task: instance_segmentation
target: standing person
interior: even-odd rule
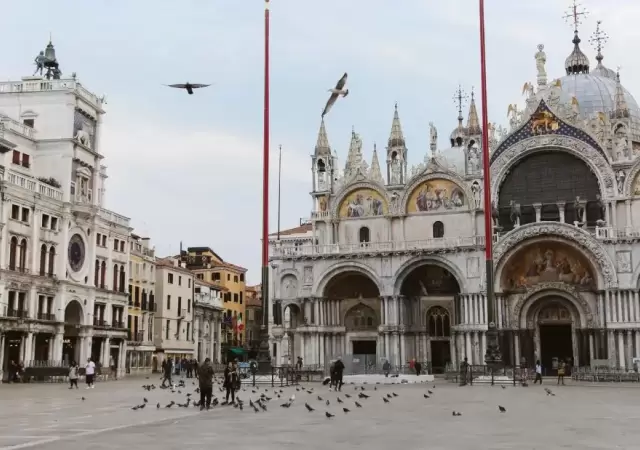
[[[383,365],[383,372],[386,378],[387,377],[388,377],[390,372],[391,366],[388,360],[385,360],[384,364]]]
[[[417,361],[416,360],[414,366],[416,373],[417,376],[421,375],[421,371],[422,367],[421,363]]]
[[[463,361],[460,365],[460,377],[461,381],[460,382],[460,386],[465,386],[467,383],[467,379],[469,367],[468,358],[465,357]]]
[[[73,389],[74,385],[77,390],[78,388],[78,375],[79,369],[78,365],[75,360],[70,363],[70,365],[68,374],[70,385],[69,389]]]
[[[542,369],[541,365],[540,360],[538,360],[536,361],[535,370],[535,377],[534,384],[535,384],[539,381],[541,385],[542,383],[542,376],[541,378]]]
[[[114,357],[112,356],[110,356],[109,365],[111,372],[111,373],[115,380],[117,380],[117,368]]]
[[[564,379],[566,367],[566,365],[564,361],[561,361],[560,365],[559,365],[557,373],[558,373],[558,380],[557,382],[558,386],[561,382],[563,386],[564,384]]]
[[[236,385],[238,381],[238,375],[237,370],[233,362],[229,362],[224,372],[224,384],[223,386],[226,390],[226,399],[225,404],[229,404],[229,396],[231,396],[232,403],[236,402],[235,401],[235,391]]]
[[[302,370],[303,364],[303,359],[299,356],[298,355],[296,364],[296,368],[298,371]]]
[[[165,382],[168,381],[169,383],[169,387],[171,387],[172,383],[172,360],[173,359],[169,358],[165,361],[163,361],[164,376],[162,382],[162,386],[165,386]]]
[[[200,393],[200,410],[202,411],[205,407],[208,411],[210,408],[212,396],[212,390],[214,371],[209,358],[206,358],[203,364],[200,366],[197,374],[199,383]]]
[[[335,382],[336,388],[339,392],[340,391],[343,384],[343,372],[345,368],[340,356],[339,356],[334,364]]]
[[[92,389],[96,386],[94,385],[95,369],[95,364],[90,358],[87,359],[87,363],[85,366],[85,373],[86,385],[87,385],[86,389]]]

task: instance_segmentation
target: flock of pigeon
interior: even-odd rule
[[[374,402],[378,394],[383,403],[387,404],[400,395],[395,392],[382,394],[375,385],[367,387],[361,386],[351,386],[354,390],[352,394],[347,393],[347,386],[343,386],[344,391],[338,391],[330,388],[329,391],[334,391],[337,395],[335,400],[345,415],[351,412],[350,405],[360,408],[371,398]],[[281,388],[273,388],[273,394],[268,394],[270,389],[266,387],[262,393],[258,387],[244,387],[236,395],[234,400],[228,403],[220,400],[213,394],[211,406],[232,406],[242,411],[245,407],[245,401],[240,398],[242,392],[250,392],[249,396],[254,395],[259,397],[248,399],[248,405],[255,413],[268,410],[268,405],[272,400],[286,398],[285,391]],[[155,404],[155,409],[176,407],[180,408],[201,407],[199,398],[200,390],[195,381],[191,382],[195,387],[192,392],[187,392],[187,386],[184,379],[180,379],[177,384],[166,386],[161,385],[157,387],[153,384],[146,384],[142,386],[143,390],[150,392],[157,389],[168,390],[173,394],[185,396],[183,402],[172,400],[163,406],[159,402]],[[304,401],[304,406],[309,413],[313,413],[321,408],[325,408],[324,414],[327,419],[335,418],[335,413],[330,412],[331,403],[330,399],[325,398],[311,387],[305,387],[298,385],[289,387],[294,387],[299,396],[306,395],[310,396]],[[284,408],[291,408],[296,402],[296,393],[293,393],[288,399],[278,406]],[[142,402],[131,407],[135,411],[145,409],[150,402],[145,396]],[[222,387],[223,379],[214,379],[222,396],[225,396],[226,390]],[[429,399],[434,393],[436,386],[434,385],[423,394],[424,399]],[[545,388],[546,396],[556,396],[550,389]],[[498,409],[500,413],[506,413],[507,409],[499,404]],[[454,410],[452,416],[462,416],[462,412]],[[322,406],[312,406],[317,401]],[[501,389],[507,389],[503,385]],[[197,394],[197,398],[192,394]],[[86,397],[82,397],[83,402]]]

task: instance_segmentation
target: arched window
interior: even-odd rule
[[[370,231],[368,227],[361,227],[359,231],[359,242],[362,243],[366,243],[370,242]]]
[[[20,243],[19,260],[19,267],[21,271],[24,271],[26,267],[27,251],[27,241],[26,239],[22,239]]]
[[[106,262],[102,260],[101,265],[100,284],[100,288],[104,289],[105,288],[106,268]]]
[[[15,236],[11,238],[10,245],[10,249],[9,268],[10,270],[14,270],[16,269],[17,251],[18,244],[18,240]]]
[[[94,276],[94,283],[95,287],[98,287],[99,285],[99,280],[100,266],[100,262],[97,258],[95,261]]]
[[[40,265],[39,272],[41,276],[45,276],[46,263],[47,253],[47,249],[46,245],[43,244],[41,247],[40,256]]]
[[[439,306],[431,307],[427,313],[428,325],[428,332],[431,337],[446,337],[450,336],[450,318],[448,310]]]
[[[436,238],[443,238],[444,236],[444,224],[440,221],[436,221],[433,225],[433,237]]]
[[[113,291],[117,291],[118,289],[118,281],[119,269],[117,264],[114,264],[113,269],[113,277],[112,275],[113,280],[112,289]]]
[[[125,282],[125,270],[124,265],[121,265],[120,267],[119,280],[119,290],[120,292],[124,292]]]
[[[55,263],[55,258],[56,254],[55,247],[51,245],[49,252],[48,270],[48,274],[49,276],[53,276],[54,275]]]

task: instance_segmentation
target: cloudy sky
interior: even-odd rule
[[[151,237],[160,255],[176,254],[181,240],[185,246],[210,246],[228,261],[249,268],[249,282],[260,282],[260,261],[264,3],[260,0],[91,0],[29,0],[2,4],[4,42],[0,78],[13,79],[33,73],[32,60],[45,45],[51,31],[64,74],[75,72],[86,87],[108,99],[101,149],[109,169],[106,206],[132,218],[136,231]],[[326,121],[330,143],[344,163],[352,126],[361,134],[368,159],[375,141],[383,149],[390,131],[394,105],[397,101],[412,164],[421,161],[428,148],[428,122],[433,121],[440,132],[440,147],[456,124],[456,107],[452,99],[459,82],[468,93],[480,80],[477,0],[323,0],[271,0],[271,146],[272,150],[271,229],[276,230],[277,147],[282,144],[282,228],[294,226],[310,214],[310,161],[328,88],[347,70],[351,95],[337,104]],[[521,89],[525,81],[535,81],[535,54],[538,43],[545,43],[549,78],[563,76],[564,60],[571,50],[572,31],[562,18],[570,4],[569,0],[539,0],[535,2],[487,0],[488,93],[490,121],[506,124],[507,104],[522,101]],[[640,39],[640,3],[636,0],[583,0],[590,13],[581,27],[582,47],[595,65],[595,52],[588,41],[599,19],[610,37],[604,52],[607,67],[621,66],[622,81],[631,92],[640,92],[640,59],[632,50]],[[188,81],[215,84],[193,96],[161,85]]]

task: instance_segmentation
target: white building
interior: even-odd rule
[[[387,359],[400,366],[412,358],[430,362],[436,371],[467,358],[472,364],[482,364],[486,348],[487,312],[484,254],[484,212],[481,156],[482,132],[473,98],[465,125],[462,115],[443,149],[438,150],[437,129],[431,124],[430,143],[422,165],[407,167],[408,148],[396,107],[386,149],[384,177],[375,147],[370,165],[363,161],[363,142],[354,131],[342,173],[322,122],[312,158],[312,230],[271,240],[272,270],[270,333],[277,365],[301,355],[306,364],[323,364],[337,355],[357,355],[356,361],[367,364]],[[531,60],[536,63],[535,82],[525,84],[526,106],[510,106],[510,130],[493,125],[490,130],[492,200],[496,206],[494,258],[497,325],[505,363],[540,360],[551,370],[559,359],[570,359],[581,367],[599,359],[624,369],[640,351],[640,109],[615,72],[604,67],[600,45],[595,68],[580,48],[577,30],[571,49],[565,44],[554,47],[551,57],[560,58],[566,52],[565,74],[556,79],[546,76],[544,48],[532,49]]]
[[[127,311],[126,286],[129,248],[127,243],[130,230],[129,219],[103,208],[106,174],[100,141],[103,101],[84,87],[76,78],[48,79],[40,77],[28,77],[15,82],[0,82],[0,140],[2,191],[3,201],[0,206],[1,237],[0,244],[0,369],[6,370],[11,360],[24,362],[27,367],[37,361],[82,361],[91,356],[106,366],[112,356],[121,369],[124,365]],[[47,57],[56,60],[51,42],[47,48]]]
[[[194,300],[194,310],[195,314],[194,321],[195,349],[195,358],[200,362],[204,361],[206,358],[210,358],[212,362],[218,363],[222,361],[221,356],[221,334],[222,312],[224,311],[222,295],[223,287],[200,279],[195,279]]]
[[[193,358],[195,344],[193,322],[194,313],[192,300],[194,291],[194,274],[185,268],[183,263],[176,259],[166,258],[156,261],[156,294],[157,310],[155,314],[154,339],[157,354],[157,367],[161,367],[162,361],[170,357],[174,359]]]

